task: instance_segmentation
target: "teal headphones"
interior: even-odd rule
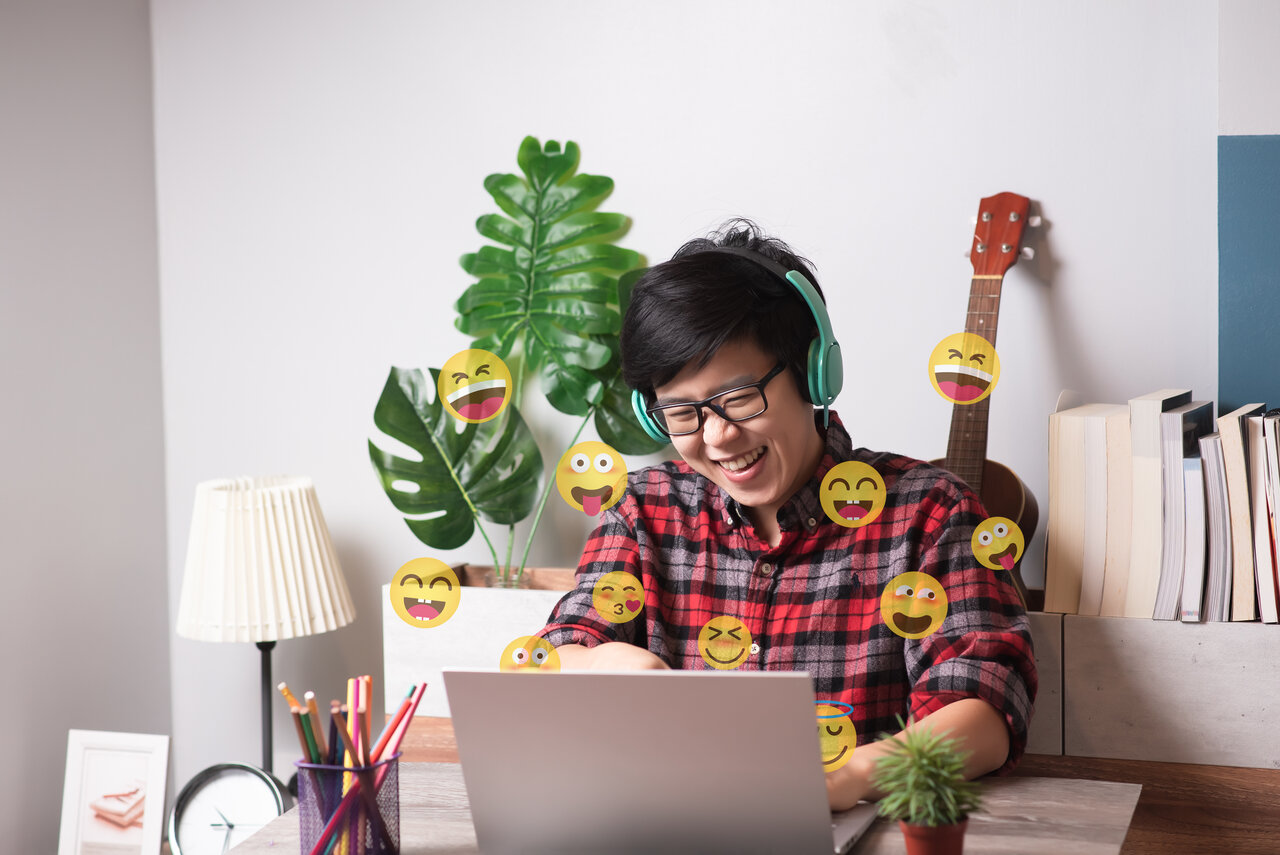
[[[829,407],[841,390],[843,383],[843,370],[840,345],[835,338],[825,304],[810,281],[798,270],[788,270],[780,264],[758,253],[740,247],[715,247],[700,251],[720,253],[744,258],[767,270],[796,289],[813,315],[819,332],[809,345],[806,370],[809,401],[823,407],[824,427],[829,423]],[[632,406],[641,426],[650,437],[660,442],[670,441],[647,410],[647,403],[639,390],[632,390]]]

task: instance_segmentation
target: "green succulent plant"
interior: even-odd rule
[[[884,794],[877,807],[880,815],[914,825],[936,826],[957,824],[982,805],[979,785],[964,778],[963,768],[967,753],[962,750],[956,738],[938,734],[928,727],[908,728],[899,716],[900,735],[883,735],[893,744],[893,749],[876,761],[870,782]]]
[[[581,153],[577,144],[524,138],[516,158],[522,174],[490,174],[483,183],[502,213],[485,214],[476,221],[477,232],[494,243],[462,256],[461,267],[476,279],[455,303],[457,328],[474,339],[471,347],[492,351],[505,361],[513,379],[512,401],[497,419],[459,429],[435,397],[437,369],[430,369],[431,383],[420,370],[392,368],[374,412],[377,429],[409,446],[422,460],[413,460],[381,450],[370,440],[368,452],[386,493],[419,540],[436,549],[461,547],[479,530],[504,581],[521,574],[554,480],[519,409],[527,381],[536,375],[546,399],[560,412],[582,418],[570,446],[593,419],[599,438],[623,454],[648,454],[665,447],[648,436],[635,419],[620,368],[619,331],[632,286],[641,273],[642,255],[610,243],[628,230],[628,217],[594,210],[614,189],[610,177],[577,173]],[[518,566],[513,562],[514,526],[537,508],[534,523]],[[505,562],[480,520],[508,526]],[[539,477],[547,480],[539,497]]]

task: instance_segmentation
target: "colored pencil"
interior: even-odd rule
[[[314,692],[308,690],[304,696],[313,735],[318,750],[316,762],[323,763],[328,753],[328,747],[325,741],[323,729]]]
[[[285,698],[291,708],[301,707],[295,696],[290,691],[286,683],[282,681],[278,684],[277,688]]]

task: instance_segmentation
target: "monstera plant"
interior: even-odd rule
[[[476,279],[455,303],[457,328],[474,339],[472,346],[501,356],[512,375],[511,401],[494,420],[475,423],[459,422],[443,407],[436,390],[441,370],[392,368],[374,412],[375,427],[414,450],[421,460],[394,455],[369,442],[369,454],[387,495],[419,540],[436,549],[453,549],[466,544],[479,529],[503,584],[518,584],[545,504],[555,483],[519,407],[529,380],[536,377],[543,395],[557,411],[579,420],[572,446],[590,421],[603,441],[622,453],[645,454],[662,448],[639,427],[631,410],[630,393],[621,379],[618,340],[621,317],[643,260],[639,254],[611,243],[630,227],[626,216],[595,210],[614,188],[610,177],[578,173],[579,146],[525,137],[516,157],[522,174],[492,174],[483,183],[502,213],[483,214],[476,222],[478,232],[493,243],[461,257],[461,267]],[[514,562],[514,527],[536,509],[537,513],[519,562]],[[507,526],[505,561],[482,522]]]

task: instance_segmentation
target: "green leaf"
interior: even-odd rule
[[[537,374],[549,402],[561,412],[583,416],[599,400],[610,377],[610,347],[600,339],[616,339],[619,328],[617,276],[633,269],[641,260],[639,253],[611,244],[629,229],[629,219],[620,214],[598,212],[594,208],[613,191],[612,178],[577,173],[581,153],[576,143],[548,141],[544,146],[534,137],[523,139],[516,158],[523,175],[490,174],[483,183],[502,213],[481,216],[476,223],[479,234],[499,245],[487,245],[460,258],[462,268],[477,279],[457,301],[456,328],[476,340],[474,346],[489,349],[506,359],[518,349],[526,371]]]
[[[669,443],[654,441],[641,427],[632,407],[630,390],[623,381],[620,370],[605,387],[601,403],[594,416],[594,423],[601,440],[623,454],[636,455],[656,453],[667,447]]]
[[[429,378],[417,369],[392,368],[374,412],[374,423],[381,432],[409,446],[421,456],[421,460],[410,460],[379,449],[372,440],[368,443],[370,457],[386,493],[394,506],[405,515],[407,525],[422,542],[438,550],[463,546],[475,532],[477,515],[497,524],[515,524],[529,515],[537,497],[539,477],[543,467],[541,455],[533,436],[514,405],[509,405],[496,419],[478,424],[460,423],[442,407],[436,393],[439,370],[431,368]]]

